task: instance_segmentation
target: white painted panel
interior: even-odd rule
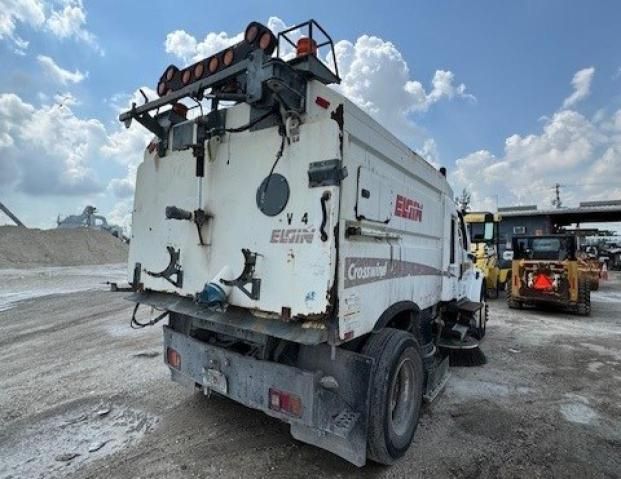
[[[358,169],[358,185],[357,194],[358,194],[356,211],[358,219],[365,219],[371,221],[383,223],[388,223],[392,215],[393,207],[393,193],[390,185],[389,180],[375,173],[364,167],[360,166]]]

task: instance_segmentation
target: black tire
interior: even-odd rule
[[[590,315],[591,311],[590,296],[590,282],[585,278],[580,278],[578,286],[578,302],[576,308],[576,310],[579,315],[586,316]]]
[[[592,280],[590,286],[590,291],[597,291],[599,288],[599,281],[597,280]]]
[[[513,299],[512,294],[512,282],[509,280],[507,280],[506,285],[506,298],[507,306],[512,309],[521,309],[522,307],[522,303]]]
[[[363,354],[371,357],[375,360],[371,376],[371,386],[367,449],[367,454],[370,459],[381,464],[390,465],[403,456],[410,446],[416,430],[422,402],[424,369],[420,347],[414,336],[407,332],[389,328],[385,328],[376,333],[372,333],[362,350]]]

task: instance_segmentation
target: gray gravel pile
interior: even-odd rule
[[[127,261],[128,246],[124,242],[108,233],[84,228],[76,229],[60,229],[44,230],[24,228],[15,226],[0,226],[0,268],[28,268],[40,266],[69,266],[119,263]]]

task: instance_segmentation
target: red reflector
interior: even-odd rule
[[[533,287],[534,289],[543,290],[548,290],[553,288],[553,284],[552,279],[548,276],[544,274],[538,274],[535,278],[534,282],[533,283]]]
[[[518,277],[517,275],[513,275],[513,282],[515,287],[518,287],[519,286],[519,282]]]
[[[330,102],[324,98],[319,96],[317,97],[316,98],[315,103],[319,106],[325,109],[326,109],[330,106]]]
[[[272,388],[269,388],[269,408],[275,411],[286,413],[295,416],[300,417],[302,414],[302,402],[299,396]]]
[[[177,351],[172,348],[167,348],[166,353],[166,360],[169,365],[177,369],[180,369],[181,363],[181,357],[177,352]]]

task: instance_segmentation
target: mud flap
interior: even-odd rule
[[[317,347],[301,347],[298,359],[299,367],[321,371],[322,378],[330,377],[335,379],[328,387],[317,386],[316,392],[318,396],[314,413],[314,427],[309,427],[299,423],[291,423],[291,433],[294,438],[327,450],[360,467],[366,464],[367,438],[371,372],[373,360],[360,354],[337,348],[332,359],[330,346],[322,345]]]

